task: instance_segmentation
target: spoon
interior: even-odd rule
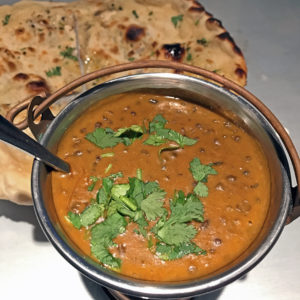
[[[48,150],[33,139],[20,130],[12,124],[2,116],[0,114],[0,139],[16,147],[21,149],[30,154],[34,156],[38,159],[42,161],[56,170],[61,171],[68,173],[70,172],[70,168],[69,164],[53,154]]]

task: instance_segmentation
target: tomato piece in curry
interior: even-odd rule
[[[255,239],[261,228],[268,210],[270,194],[270,176],[266,158],[258,142],[245,130],[219,114],[196,104],[179,99],[160,95],[141,93],[128,93],[112,96],[91,107],[70,126],[63,136],[58,147],[57,155],[66,160],[71,165],[71,171],[68,175],[56,172],[52,176],[52,189],[55,206],[61,225],[71,240],[87,255],[96,260],[91,253],[89,226],[78,229],[66,218],[69,212],[81,213],[97,195],[97,191],[101,188],[101,180],[95,181],[93,189],[89,188],[92,184],[91,177],[102,178],[122,171],[123,177],[116,178],[115,183],[127,183],[129,177],[135,177],[137,169],[141,170],[143,181],[156,182],[166,193],[164,206],[170,213],[169,202],[175,192],[180,190],[187,194],[192,192],[196,184],[190,170],[190,162],[197,157],[204,165],[211,164],[216,171],[217,175],[210,175],[205,183],[208,189],[208,197],[198,197],[204,208],[204,220],[200,222],[191,221],[197,233],[191,242],[207,252],[203,254],[189,254],[175,260],[163,260],[152,251],[148,239],[137,231],[139,225],[129,221],[126,230],[113,239],[115,246],[109,248],[110,253],[121,260],[120,273],[139,279],[159,281],[175,281],[201,277],[215,271],[231,262],[243,253]],[[162,115],[167,122],[166,127],[197,141],[194,145],[175,147],[173,142],[168,142],[174,149],[159,151],[163,146],[158,147],[144,144],[145,138],[137,138],[129,145],[120,143],[113,147],[103,149],[90,142],[85,136],[98,128],[110,128],[115,131],[122,128],[137,124],[146,127],[156,115]],[[105,219],[101,216],[96,222],[100,223]],[[152,226],[157,221],[151,221]]]

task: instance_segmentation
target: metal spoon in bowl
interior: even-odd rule
[[[42,161],[56,170],[66,172],[66,173],[70,172],[70,167],[68,163],[62,160],[53,154],[48,150],[33,139],[24,133],[12,124],[2,116],[0,114],[0,139],[16,147],[21,149],[30,154],[34,156],[38,159]]]

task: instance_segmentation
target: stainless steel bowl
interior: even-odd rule
[[[222,87],[200,79],[183,75],[163,73],[153,73],[149,74],[140,74],[119,78],[97,86],[80,95],[63,110],[51,123],[43,135],[41,141],[42,145],[55,152],[59,141],[67,128],[93,104],[111,95],[134,91],[149,91],[170,96],[174,96],[206,106],[240,122],[253,134],[260,143],[266,154],[271,174],[271,203],[263,227],[255,240],[243,254],[221,269],[202,278],[192,280],[166,283],[152,282],[130,278],[109,270],[96,263],[84,255],[68,237],[64,232],[58,221],[52,199],[50,175],[51,171],[44,164],[37,160],[34,161],[32,173],[32,192],[35,210],[41,226],[48,238],[61,255],[77,269],[89,278],[102,285],[129,295],[140,297],[161,298],[179,298],[203,294],[220,288],[242,276],[256,265],[265,256],[275,243],[284,227],[292,206],[292,199],[290,173],[287,154],[276,131],[258,109],[257,109],[244,98],[233,93]]]

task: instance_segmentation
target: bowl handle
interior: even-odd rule
[[[293,167],[297,182],[297,186],[292,188],[292,209],[287,221],[289,223],[300,215],[300,160],[296,149],[290,137],[280,122],[272,112],[256,97],[246,89],[230,80],[216,73],[194,66],[176,62],[153,60],[143,60],[135,62],[117,65],[101,69],[85,75],[71,82],[48,97],[44,101],[40,100],[33,100],[40,104],[36,106],[37,104],[29,106],[28,117],[21,122],[14,125],[21,129],[28,127],[28,120],[32,125],[34,119],[42,114],[42,122],[41,126],[31,126],[38,136],[42,133],[37,131],[46,129],[49,116],[49,111],[44,117],[43,115],[56,100],[70,92],[76,88],[88,82],[97,78],[126,71],[149,68],[159,68],[172,69],[178,72],[186,72],[204,77],[217,83],[245,98],[260,111],[274,128],[280,137],[290,157]],[[27,100],[12,108],[6,116],[9,121],[13,122],[16,116],[30,104],[30,99]]]
[[[34,108],[44,102],[46,98],[44,98],[40,96],[35,96],[30,103],[28,107],[27,113],[28,121],[28,125],[31,131],[36,139],[39,140],[43,137],[42,136],[51,122],[55,117],[54,116],[48,107],[42,112],[41,117],[38,123],[33,122],[35,121],[34,112]]]

